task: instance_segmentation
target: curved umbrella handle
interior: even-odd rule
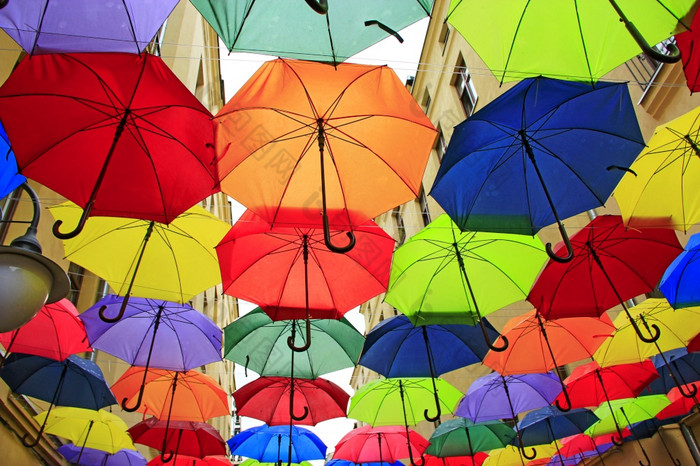
[[[693,398],[697,395],[698,391],[696,384],[691,382],[689,391],[687,393],[684,391],[684,387],[678,387],[679,391],[683,397],[688,398]]]
[[[148,367],[144,371],[144,375],[142,383],[139,391],[137,400],[135,406],[131,407],[127,407],[128,398],[124,397],[121,403],[121,406],[124,411],[130,412],[134,412],[140,407],[142,400],[145,388],[146,380],[148,372]]]
[[[521,444],[519,447],[519,449],[523,457],[529,460],[530,460],[534,459],[537,455],[536,449],[534,447],[530,448],[532,449],[532,453],[531,456],[526,453],[525,449]]]
[[[435,416],[430,416],[428,413],[428,408],[424,409],[424,416],[425,420],[432,422],[435,422],[439,420],[441,416],[441,408],[438,396],[436,391],[434,391],[434,396],[437,412]]]
[[[567,390],[560,378],[560,382],[562,383],[562,393],[564,396],[567,406],[563,407],[561,406],[559,398],[555,400],[555,405],[559,410],[563,412],[567,412],[571,410],[572,408],[572,404]]]
[[[293,407],[290,407],[290,415],[291,419],[298,421],[301,421],[307,418],[309,413],[309,410],[307,406],[304,406],[304,411],[302,415],[297,416],[293,411]]]
[[[490,340],[490,338],[487,332],[487,329],[482,318],[479,321],[484,339],[488,347],[493,351],[498,352],[502,352],[506,350],[509,346],[509,340],[505,335],[501,334],[500,337],[503,341],[502,346],[495,346]]]
[[[566,231],[562,223],[557,218],[557,222],[559,230],[566,248],[566,255],[562,257],[556,255],[553,250],[551,243],[547,243],[545,247],[548,255],[553,261],[561,263],[565,263],[569,262],[573,259],[574,253],[570,240]]]
[[[635,41],[646,54],[650,56],[655,60],[665,63],[673,63],[677,62],[682,58],[679,50],[674,44],[670,44],[666,47],[670,51],[670,55],[663,54],[654,48],[650,46],[635,26],[630,22],[614,0],[609,1],[614,8],[630,34]]]
[[[351,231],[345,232],[349,240],[348,244],[344,246],[336,246],[332,244],[331,240],[329,222],[327,215],[324,210],[323,217],[324,241],[326,246],[330,251],[341,254],[349,251],[355,247],[356,241],[355,234]]]
[[[643,447],[642,448],[640,443],[640,447],[644,456],[646,460],[646,463],[640,460],[639,461],[640,466],[650,466],[651,464],[651,462],[649,458],[647,453]]]
[[[618,431],[618,435],[611,435],[611,442],[615,445],[620,447],[624,445],[624,441],[622,439],[622,435],[619,429],[619,427],[617,427]]]
[[[654,343],[659,339],[660,335],[660,331],[659,327],[655,324],[648,325],[645,321],[645,325],[647,329],[652,336],[651,337],[647,337],[642,334],[641,330],[632,316],[628,313],[628,317],[638,337],[643,341],[647,343]]]
[[[306,0],[307,5],[308,5],[316,12],[322,15],[323,15],[327,14],[328,10],[328,4],[327,0]]]
[[[98,314],[101,320],[106,323],[115,323],[119,321],[123,316],[127,305],[129,300],[129,296],[127,294],[122,301],[120,309],[117,315],[113,317],[107,317],[105,314],[107,307],[106,305],[102,305],[99,309]]]
[[[36,440],[28,441],[30,433],[26,433],[21,440],[24,446],[28,448],[32,448],[36,446],[40,441],[45,428],[48,417],[48,413],[38,432]]]
[[[0,9],[6,7],[9,2],[9,0],[0,0]]]
[[[307,318],[305,322],[306,339],[306,343],[299,347],[295,346],[294,337],[290,335],[287,339],[287,343],[290,349],[296,352],[302,352],[306,351],[310,347],[311,341],[311,324],[309,319]]]
[[[160,456],[161,462],[166,463],[170,462],[173,458],[174,454],[174,452],[175,451],[171,450],[166,454],[164,451]]]
[[[368,20],[364,22],[365,27],[375,25],[381,29],[385,32],[395,37],[401,44],[405,41],[400,34],[391,28],[387,26],[381,22],[377,20]]]
[[[410,464],[413,466],[424,466],[425,462],[425,458],[421,454],[421,463],[417,464],[414,460],[413,457],[411,444],[407,435],[407,444],[409,456]]]
[[[89,215],[93,203],[88,203],[82,213],[77,225],[74,230],[69,232],[65,233],[60,232],[59,229],[63,222],[62,220],[56,220],[52,228],[52,232],[54,236],[58,238],[63,240],[70,239],[75,237],[82,232]]]

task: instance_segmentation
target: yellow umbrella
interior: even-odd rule
[[[46,424],[45,432],[71,440],[76,445],[87,448],[98,449],[113,454],[122,449],[137,450],[127,432],[128,427],[122,419],[115,415],[104,410],[98,411],[80,408],[66,407],[57,407],[50,411]],[[47,415],[46,411],[35,416],[35,420],[39,423],[43,423]]]
[[[626,225],[633,228],[652,227],[660,227],[686,231],[693,225],[700,222],[700,192],[697,188],[700,184],[700,106],[693,110],[657,128],[647,147],[629,168],[635,173],[626,173],[616,189],[614,195]]]
[[[534,446],[537,455],[531,459],[521,457],[518,447],[509,445],[503,448],[496,449],[491,451],[482,466],[505,466],[526,465],[534,461],[553,457],[557,452],[556,444],[553,442],[549,444]],[[560,447],[563,445],[559,442]]]
[[[649,299],[629,309],[631,315],[641,328],[655,324],[661,328],[660,338],[652,343],[647,343],[640,340],[625,314],[621,313],[613,322],[617,330],[613,333],[612,337],[604,341],[595,353],[593,357],[601,367],[605,367],[614,365],[640,362],[650,357],[666,351],[683,347],[700,332],[700,307],[692,307],[674,310],[666,299]]]
[[[230,228],[229,224],[218,219],[199,206],[195,206],[179,216],[168,225],[145,220],[113,217],[90,217],[81,233],[72,239],[64,240],[65,258],[91,271],[105,280],[118,295],[160,299],[181,303],[187,301],[195,295],[221,282],[218,259],[214,248]],[[77,222],[82,210],[73,203],[64,203],[50,208],[52,216],[69,224]],[[117,321],[122,315],[106,317],[104,321]],[[122,306],[122,311],[126,306],[126,298]]]

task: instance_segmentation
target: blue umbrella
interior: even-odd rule
[[[700,233],[696,233],[690,237],[683,251],[669,266],[662,277],[659,285],[659,289],[663,294],[674,309],[695,306],[700,306],[700,289],[697,285],[700,281]]]
[[[326,463],[326,466],[403,466],[403,463],[399,461],[393,463],[385,462],[375,462],[355,463],[351,461],[347,460],[339,459],[332,459]]]
[[[426,419],[433,422],[440,418],[441,411],[434,380],[441,374],[482,361],[489,349],[481,334],[481,327],[459,324],[414,326],[405,314],[385,319],[367,334],[359,364],[371,369],[388,378],[419,377],[431,377],[437,410],[436,416],[429,416],[426,408],[424,415]],[[498,332],[484,319],[491,342],[498,337]]]
[[[327,446],[310,430],[295,426],[271,426],[263,425],[247,429],[242,431],[227,441],[231,454],[252,458],[264,463],[279,463],[279,461],[289,463],[300,463],[307,460],[324,459]],[[288,452],[290,448],[290,429],[291,433],[291,456]]]
[[[24,182],[27,181],[25,177],[18,174],[18,170],[16,160],[9,141],[5,131],[0,123],[0,199],[6,196]]]
[[[560,258],[553,253],[551,244],[546,245],[551,259],[566,262],[574,256],[561,220],[589,209],[603,205],[629,166],[645,146],[626,83],[598,83],[593,86],[583,83],[541,78],[523,80],[456,127],[430,193],[462,230],[502,232],[533,235],[542,228],[556,222],[568,249],[567,257]]]
[[[60,446],[57,450],[69,462],[73,464],[89,466],[93,465],[108,466],[146,466],[147,462],[145,458],[137,451],[123,449],[113,454],[97,449],[81,447],[71,443]]]
[[[14,353],[5,359],[5,364],[0,370],[0,376],[15,393],[33,397],[50,403],[45,420],[40,429],[36,440],[32,443],[27,440],[28,434],[22,440],[27,447],[38,444],[51,410],[54,405],[98,410],[104,407],[116,404],[116,400],[103,376],[102,372],[94,362],[72,355],[63,361],[59,361],[39,356]]]

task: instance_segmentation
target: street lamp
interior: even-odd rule
[[[61,267],[41,254],[42,250],[36,236],[40,215],[40,203],[34,190],[25,182],[21,186],[31,197],[33,208],[33,217],[25,234],[13,240],[9,246],[0,246],[0,332],[12,331],[26,323],[37,314],[44,304],[56,302],[67,295],[70,288],[68,276]]]

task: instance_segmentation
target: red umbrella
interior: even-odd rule
[[[250,211],[246,211],[216,248],[219,260],[225,293],[256,303],[274,320],[307,319],[306,343],[310,342],[309,318],[340,318],[347,311],[385,291],[388,284],[392,253],[395,241],[372,221],[353,228],[356,240],[355,247],[344,254],[332,253],[324,243],[324,233],[321,216],[314,224],[303,213],[284,212],[284,217],[296,223],[270,225]],[[343,227],[331,225],[331,237],[343,234]]]
[[[650,343],[658,339],[659,329],[654,324],[652,338],[644,336],[630,315],[624,301],[653,290],[668,266],[683,250],[673,230],[651,228],[642,230],[625,229],[620,216],[605,215],[597,217],[585,227],[570,238],[574,253],[573,261],[562,263],[550,260],[544,268],[527,298],[546,319],[582,316],[598,316],[618,304],[622,305],[637,333],[642,340]],[[565,248],[561,243],[556,250]]]
[[[157,56],[147,54],[105,53],[35,55],[22,61],[0,89],[0,118],[12,143],[18,166],[24,175],[43,184],[84,208],[83,214],[75,230],[69,233],[59,233],[60,222],[54,223],[54,235],[64,239],[78,235],[88,215],[138,218],[167,224],[193,205],[215,192],[218,179],[214,171],[213,131],[210,113]]]
[[[0,333],[0,343],[5,348],[7,353],[14,352],[41,356],[61,361],[73,354],[92,351],[83,323],[78,316],[78,311],[70,301],[64,298],[60,301],[43,306],[35,317],[19,328],[10,332]]]
[[[158,456],[147,463],[147,466],[159,466],[163,465],[174,466],[231,466],[232,464],[226,456],[219,455],[213,456],[209,456],[202,458],[193,457],[182,455],[169,462],[163,462],[160,456]]]
[[[162,451],[161,460],[166,451],[173,451],[176,460],[182,456],[201,458],[210,455],[226,455],[225,441],[214,427],[204,422],[180,421],[170,421],[170,425],[166,429],[166,421],[151,417],[134,425],[127,430],[134,442]]]
[[[342,438],[336,446],[333,457],[335,459],[342,459],[358,463],[383,462],[392,463],[401,459],[409,458],[413,464],[413,452],[421,456],[430,443],[419,434],[411,429],[407,429],[403,426],[387,426],[371,428],[368,424],[351,431]]]
[[[661,420],[677,416],[687,415],[697,404],[695,397],[690,397],[684,396],[679,387],[675,387],[668,392],[667,396],[671,403],[671,404],[658,413],[656,417]],[[684,392],[692,392],[693,388],[694,388],[692,384],[687,384],[682,386]]]
[[[700,334],[698,334],[688,343],[687,348],[688,353],[696,352],[700,351]]]
[[[692,22],[690,29],[674,36],[678,47],[681,53],[681,58],[688,88],[690,89],[691,93],[696,92],[700,89],[700,41],[697,40],[700,33],[700,15],[696,14]]]
[[[325,420],[340,417],[345,417],[349,399],[349,395],[341,388],[332,382],[322,378],[312,379],[297,379],[285,377],[261,377],[236,390],[233,394],[238,415],[250,417],[261,420],[270,426],[279,425],[294,424],[313,425]]]
[[[438,457],[426,454],[423,456],[425,461],[424,466],[481,466],[489,455],[484,452],[478,452],[471,456]]]

